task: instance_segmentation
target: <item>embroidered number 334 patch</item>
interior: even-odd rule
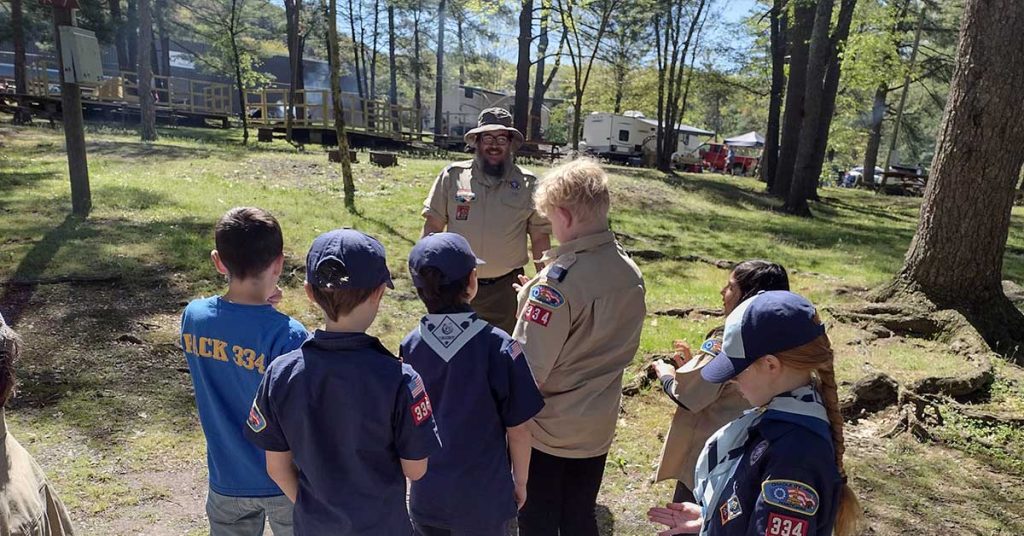
[[[809,524],[807,520],[795,518],[779,514],[773,512],[768,515],[765,536],[809,536]]]

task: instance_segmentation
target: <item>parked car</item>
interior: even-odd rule
[[[849,188],[853,187],[863,175],[864,166],[856,166],[849,170],[843,177],[841,186]],[[883,169],[876,166],[874,176],[874,185],[878,185],[881,184],[883,176]]]
[[[705,168],[717,172],[725,172],[735,175],[751,175],[757,166],[759,158],[755,149],[743,147],[734,147],[731,169],[727,169],[727,157],[728,151],[724,144],[709,143],[701,146],[699,153]]]

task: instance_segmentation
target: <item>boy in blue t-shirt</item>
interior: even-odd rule
[[[353,230],[335,230],[316,237],[306,259],[306,294],[325,312],[325,326],[295,351],[280,357],[270,366],[251,406],[246,433],[251,442],[267,450],[267,471],[295,503],[295,535],[409,536],[413,532],[406,506],[406,479],[419,480],[427,470],[427,457],[441,447],[423,380],[412,367],[399,361],[375,338],[365,333],[375,319],[386,287],[393,288],[383,246],[377,240]]]
[[[478,287],[476,267],[479,262],[465,238],[455,233],[436,233],[421,239],[410,252],[409,265],[414,286],[429,312],[401,343],[401,357],[420,372],[430,396],[444,447],[431,458],[431,470],[423,479],[412,483],[410,501],[412,520],[422,536],[505,536],[508,525],[525,502],[532,438],[526,423],[545,405],[522,349],[506,332],[478,318],[470,306]]]
[[[308,337],[307,331],[299,322],[275,310],[271,303],[279,298],[277,287],[283,264],[283,241],[280,226],[274,217],[263,209],[246,207],[231,209],[215,226],[215,250],[210,254],[216,269],[228,278],[228,291],[224,295],[191,301],[182,315],[180,340],[191,373],[201,424],[206,438],[210,488],[206,505],[212,536],[261,535],[268,517],[275,536],[290,535],[292,531],[292,505],[266,473],[265,454],[244,439],[242,423],[248,414],[250,403],[267,367],[275,357],[294,350]]]

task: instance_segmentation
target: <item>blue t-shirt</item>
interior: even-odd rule
[[[831,536],[836,518],[843,482],[836,464],[832,438],[827,423],[817,419],[770,410],[751,429],[735,473],[726,483],[718,504],[708,508],[705,523],[711,536],[746,536],[752,534],[774,536]]]
[[[258,389],[250,411],[246,433],[249,440],[267,451],[291,451],[298,473],[299,487],[294,512],[295,535],[324,535],[409,536],[413,531],[406,507],[406,481],[399,459],[422,460],[441,448],[424,382],[412,367],[399,361],[375,338],[362,333],[317,332],[298,350],[275,359]]]
[[[401,356],[420,373],[430,394],[443,446],[440,452],[431,457],[427,474],[411,486],[410,505],[412,517],[418,523],[442,528],[480,530],[492,528],[516,516],[517,511],[506,439],[506,428],[520,425],[539,413],[544,403],[520,344],[512,339],[502,330],[480,319],[467,308],[447,314],[427,314],[401,344]]]
[[[218,296],[191,301],[182,315],[180,341],[191,373],[200,419],[207,443],[207,456],[210,488],[218,494],[241,497],[260,497],[281,495],[281,491],[266,473],[265,453],[244,439],[243,430],[253,396],[267,368],[274,358],[298,348],[308,335],[304,327],[297,321],[267,305],[245,305],[232,303]]]

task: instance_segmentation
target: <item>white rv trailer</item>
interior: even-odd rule
[[[585,142],[587,151],[601,157],[624,161],[630,158],[642,156],[645,149],[654,151],[658,121],[646,117],[639,111],[627,111],[621,115],[604,112],[593,112],[585,118],[581,140]],[[679,154],[694,153],[703,142],[702,137],[715,135],[713,132],[682,124],[676,124],[679,135],[677,150]]]
[[[479,114],[485,108],[500,107],[512,112],[514,107],[515,94],[456,84],[445,91],[442,98],[442,132],[448,135],[452,146],[462,145],[462,139],[466,131],[476,127]],[[541,109],[541,136],[547,131],[550,115],[550,108],[564,101],[560,99],[545,98]],[[424,111],[424,122],[426,130],[433,130],[433,109]]]

